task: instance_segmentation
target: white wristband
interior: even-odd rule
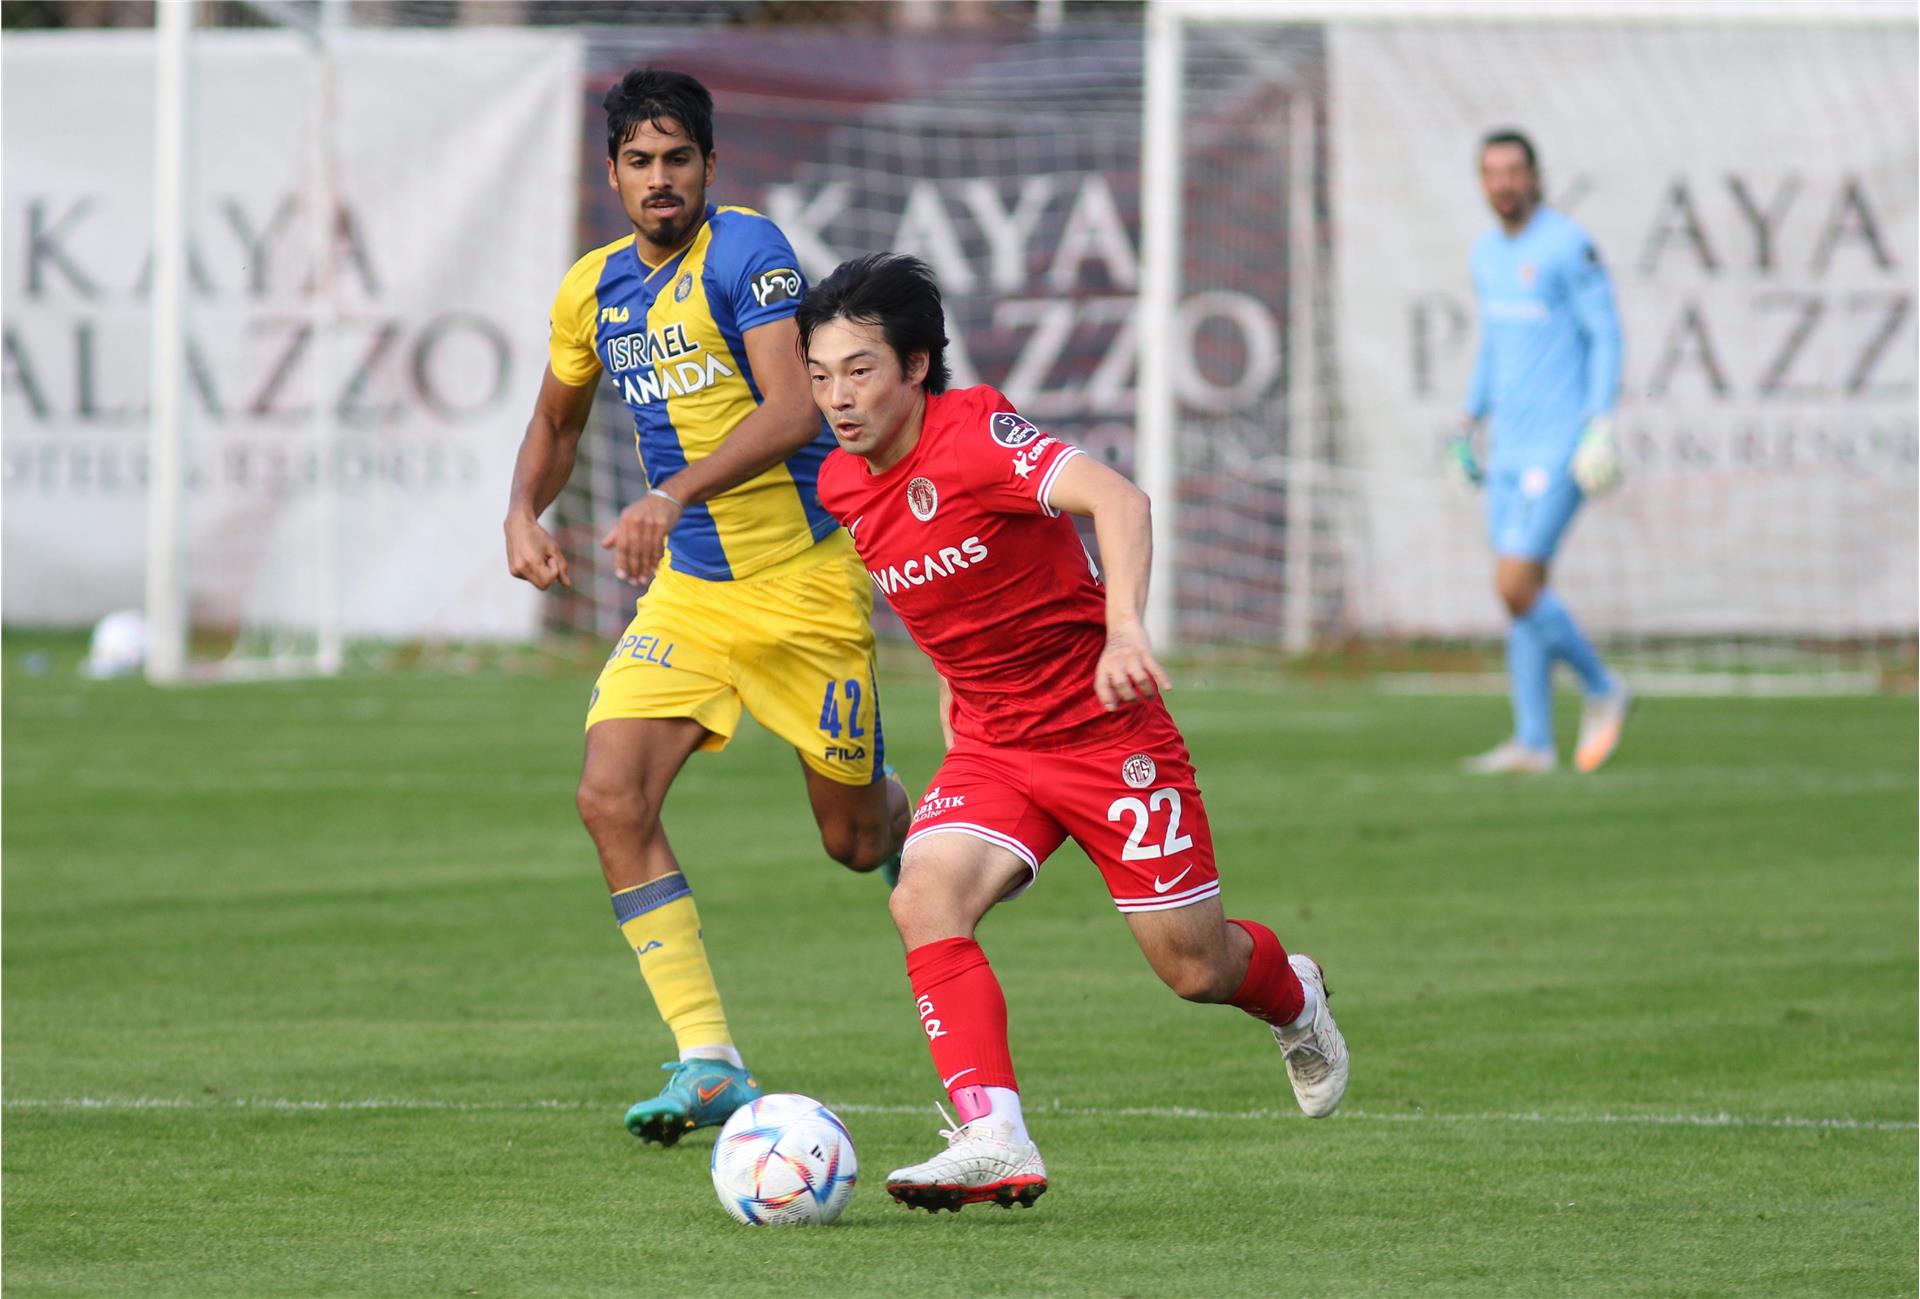
[[[684,512],[685,504],[659,488],[650,488],[646,494],[664,499],[668,501]]]

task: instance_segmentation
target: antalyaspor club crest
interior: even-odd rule
[[[1142,752],[1129,756],[1122,764],[1121,772],[1123,779],[1128,786],[1138,789],[1145,788],[1153,783],[1157,775],[1157,765],[1149,754]]]
[[[935,486],[927,477],[914,477],[907,486],[907,500],[909,507],[916,518],[922,522],[930,520],[937,509],[938,497]]]

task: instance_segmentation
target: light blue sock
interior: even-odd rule
[[[1533,626],[1552,656],[1564,661],[1579,675],[1584,691],[1591,696],[1606,695],[1614,688],[1614,683],[1604,664],[1564,603],[1550,589],[1541,591],[1526,618]]]
[[[1514,619],[1510,624],[1507,646],[1508,669],[1516,738],[1522,745],[1539,750],[1553,749],[1552,700],[1551,675],[1553,656],[1533,622],[1531,614],[1527,617]]]

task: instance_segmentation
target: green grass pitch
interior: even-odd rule
[[[840,1225],[782,1233],[736,1227],[710,1192],[706,1132],[665,1153],[627,1137],[619,1120],[670,1054],[571,808],[587,678],[410,675],[171,691],[77,679],[74,643],[7,640],[4,725],[4,1267],[9,1296],[328,1295],[1899,1296],[1916,1292],[1916,731],[1913,699],[1647,700],[1607,772],[1504,784],[1455,775],[1458,757],[1497,738],[1505,708],[1496,698],[1401,699],[1358,688],[1229,689],[1187,680],[1172,699],[1200,766],[1233,913],[1262,919],[1325,963],[1355,1064],[1344,1112],[1322,1123],[1299,1117],[1265,1032],[1232,1010],[1182,1004],[1153,980],[1083,857],[1063,851],[1028,897],[990,917],[981,935],[1010,995],[1015,1060],[1054,1187],[1033,1211],[979,1208],[931,1219],[888,1202],[879,1181],[936,1146],[935,1087],[877,878],[849,876],[819,854],[793,754],[758,729],[690,766],[667,809],[741,1045],[766,1084],[836,1104],[856,1135],[863,1180]],[[926,679],[901,674],[885,690],[889,747],[917,794],[937,760]]]

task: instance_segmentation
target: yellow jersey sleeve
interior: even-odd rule
[[[564,279],[555,297],[550,317],[549,362],[555,377],[569,386],[582,387],[594,381],[603,369],[595,347],[597,288],[609,251],[603,247],[578,260]]]

